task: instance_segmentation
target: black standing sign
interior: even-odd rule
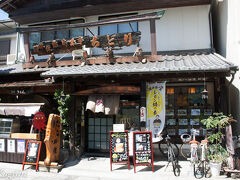
[[[127,163],[128,165],[128,169],[130,169],[129,157],[128,144],[128,131],[122,132],[116,132],[110,131],[110,162],[111,172],[112,170],[112,164],[115,163]]]
[[[24,166],[25,164],[36,165],[36,172],[38,168],[39,157],[41,148],[41,141],[27,141],[25,152],[23,163],[23,167],[22,168],[24,171]]]
[[[152,165],[152,171],[154,171],[154,167],[153,162],[154,162],[153,158],[153,154],[152,137],[152,132],[150,131],[144,131],[140,132],[134,132],[133,135],[133,144],[134,142],[133,148],[134,168],[134,172],[136,172],[136,166],[139,165]]]

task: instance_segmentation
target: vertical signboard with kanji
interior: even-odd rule
[[[110,131],[110,167],[112,172],[112,164],[115,163],[124,163],[128,164],[128,169],[130,169],[129,152],[128,147],[128,131],[120,132],[116,132]]]
[[[153,148],[152,141],[152,132],[150,131],[143,131],[139,132],[133,132],[133,152],[134,168],[134,172],[136,172],[136,166],[139,165],[151,165],[152,167],[152,171],[154,172]]]
[[[147,124],[150,126],[146,128],[153,132],[153,141],[155,141],[155,139],[159,139],[160,134],[162,131],[164,127],[165,123],[165,83],[161,83],[155,82],[157,83],[147,83]]]

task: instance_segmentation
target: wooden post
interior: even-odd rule
[[[151,55],[157,55],[157,51],[156,36],[156,32],[155,19],[150,19],[150,27],[151,41]]]
[[[69,113],[69,130],[70,134],[69,143],[70,152],[70,156],[74,158],[73,159],[75,158],[75,97],[73,96],[71,97],[70,108],[71,106]]]
[[[30,46],[29,37],[29,33],[25,33],[23,34],[24,36],[24,46],[26,57],[26,62],[29,63],[30,61],[29,62],[30,58]]]

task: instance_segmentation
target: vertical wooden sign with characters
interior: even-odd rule
[[[124,163],[128,164],[128,169],[130,170],[129,152],[128,146],[129,148],[128,139],[128,131],[120,132],[116,132],[110,131],[110,167],[112,172],[112,164],[115,163]]]
[[[24,170],[24,165],[27,164],[32,165],[36,165],[36,171],[38,170],[39,158],[41,147],[41,141],[27,141],[25,152],[23,163],[22,170]]]
[[[153,161],[154,163],[153,157],[153,153],[152,136],[152,132],[150,131],[143,131],[139,132],[133,132],[133,151],[134,169],[135,174],[136,172],[136,166],[139,165],[150,165],[152,166],[152,170],[154,173],[154,166]]]

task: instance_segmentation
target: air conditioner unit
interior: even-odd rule
[[[10,65],[15,64],[16,56],[16,54],[8,54],[7,57],[7,65]]]

